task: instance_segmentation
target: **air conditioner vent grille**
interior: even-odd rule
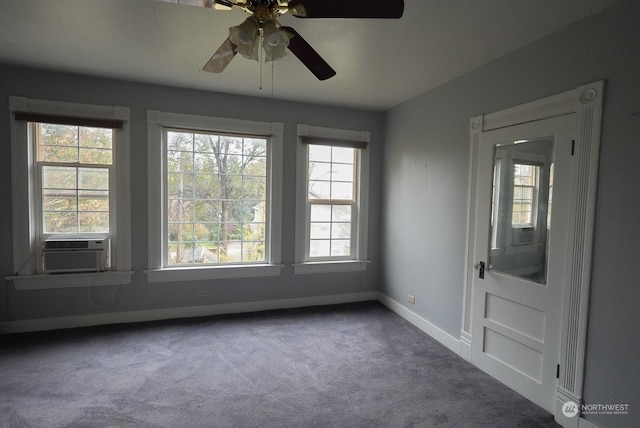
[[[89,240],[46,240],[45,243],[45,249],[87,249],[89,246]]]

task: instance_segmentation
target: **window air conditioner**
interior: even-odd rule
[[[89,238],[67,237],[53,237],[46,239],[43,243],[43,272],[48,273],[79,272],[103,271],[109,267],[110,241],[108,237],[95,237]]]

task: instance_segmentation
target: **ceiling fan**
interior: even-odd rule
[[[236,6],[251,15],[242,24],[230,28],[228,37],[202,69],[207,72],[220,73],[224,70],[238,53],[248,59],[259,60],[260,46],[265,51],[265,61],[273,61],[284,56],[287,48],[320,80],[325,80],[334,76],[336,72],[293,28],[281,25],[276,19],[287,12],[298,18],[377,18],[396,19],[402,16],[404,9],[404,0],[189,0],[178,0],[178,3],[186,3],[223,10],[229,10]]]

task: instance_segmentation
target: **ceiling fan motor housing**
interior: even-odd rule
[[[252,7],[256,7],[260,6],[270,8],[274,7],[276,5],[273,3],[277,3],[277,1],[271,0],[250,0],[250,2],[249,2]]]

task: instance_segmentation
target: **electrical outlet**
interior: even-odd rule
[[[205,290],[201,290],[197,291],[197,296],[199,297],[203,297],[207,296],[208,292]]]
[[[415,296],[411,295],[408,295],[408,302],[412,304],[415,304]]]

